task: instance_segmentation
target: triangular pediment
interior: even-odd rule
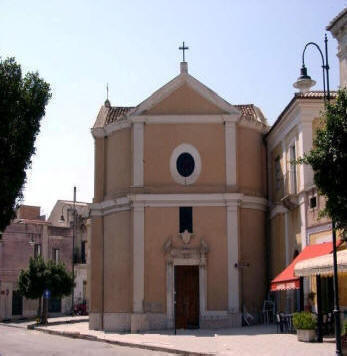
[[[237,115],[241,113],[235,107],[223,99],[210,89],[193,77],[187,73],[183,72],[181,74],[155,92],[151,96],[136,107],[130,115],[132,116],[145,115],[220,115],[224,114],[228,115],[232,114]]]

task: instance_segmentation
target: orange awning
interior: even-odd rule
[[[333,249],[332,241],[325,243],[310,245],[306,246],[298,256],[279,274],[276,278],[272,280],[270,288],[271,291],[276,291],[294,289],[300,289],[300,278],[294,275],[294,268],[297,262],[331,253],[332,253]],[[337,246],[341,245],[341,241],[337,241]]]

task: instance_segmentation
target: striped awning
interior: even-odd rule
[[[295,276],[300,277],[310,276],[315,275],[329,276],[333,275],[333,253],[318,257],[307,259],[299,262],[295,265],[294,272]],[[337,259],[338,273],[347,273],[347,250],[337,251]]]

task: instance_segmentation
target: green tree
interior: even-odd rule
[[[314,181],[318,189],[320,194],[326,196],[326,205],[325,209],[322,213],[334,219],[337,228],[345,228],[347,221],[347,186],[346,182],[347,172],[347,88],[338,91],[336,102],[328,103],[321,118],[321,124],[313,141],[313,149],[302,158],[299,162],[311,165],[314,173]]]
[[[30,167],[32,155],[35,153],[35,141],[40,129],[40,122],[45,113],[45,108],[51,96],[49,84],[39,77],[39,73],[27,73],[23,78],[21,67],[13,58],[8,58],[4,60],[0,59],[0,169],[0,232],[4,230],[14,216],[16,205],[22,198],[22,188],[26,178],[26,169]]]
[[[49,290],[51,298],[62,298],[63,296],[67,296],[71,294],[74,283],[71,273],[67,271],[65,266],[62,262],[57,264],[52,261],[45,262],[41,256],[34,259],[30,258],[29,266],[27,270],[21,270],[18,281],[19,289],[20,293],[25,297],[29,299],[39,299],[38,317],[40,317],[42,323],[46,324],[47,322],[48,301],[44,297],[43,310],[41,313],[41,300],[45,290]]]
[[[30,257],[29,266],[27,270],[21,270],[18,280],[18,283],[20,294],[29,299],[39,299],[39,303],[37,315],[40,319],[41,315],[41,305],[42,297],[45,287],[47,276],[46,265],[44,261],[41,256],[34,259]]]

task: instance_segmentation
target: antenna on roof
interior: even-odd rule
[[[109,108],[110,106],[111,108],[111,104],[109,100],[109,87],[107,82],[106,87],[107,97],[105,101],[104,106]]]

